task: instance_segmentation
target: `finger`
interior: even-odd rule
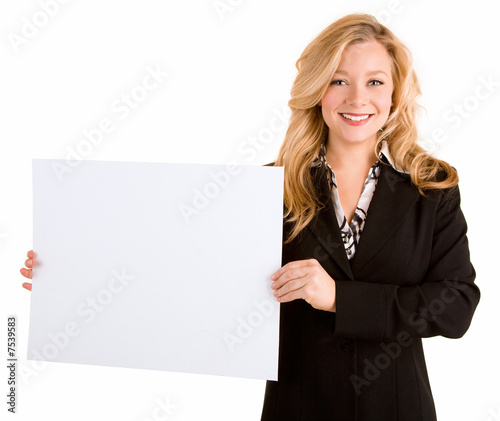
[[[23,283],[22,286],[26,289],[30,291],[32,290],[32,284],[30,283]]]
[[[31,250],[27,252],[27,257],[31,259],[34,258],[34,254],[33,250]]]
[[[283,296],[293,291],[295,291],[303,287],[306,283],[306,277],[302,277],[304,278],[295,279],[288,282],[280,288],[273,292],[274,296],[279,297]]]
[[[292,291],[282,296],[278,297],[277,296],[277,301],[281,303],[293,301],[294,300],[303,298],[302,295],[301,290],[302,292],[302,288],[300,288],[300,289]]]
[[[309,272],[307,268],[300,267],[295,269],[289,269],[283,273],[279,278],[274,281],[270,286],[274,289],[279,289],[288,282],[293,281],[291,280],[302,278],[308,275]]]
[[[34,260],[32,259],[27,259],[25,262],[25,266],[27,266],[29,268],[33,268],[34,264]]]
[[[276,271],[275,273],[271,275],[271,279],[274,280],[278,279],[283,273],[291,269],[295,269],[303,267],[312,266],[313,262],[317,262],[316,259],[306,259],[304,260],[300,260],[289,262]]]
[[[20,271],[21,274],[27,278],[32,279],[32,270],[24,268],[21,268]]]

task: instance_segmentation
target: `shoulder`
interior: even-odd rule
[[[450,165],[449,164],[448,169],[442,166],[437,170],[435,175],[432,180],[437,183],[443,183],[444,186],[448,185],[448,187],[439,188],[430,190],[438,199],[441,205],[445,205],[449,206],[452,204],[456,206],[460,206],[460,192],[458,184],[458,176],[456,168]]]
[[[457,172],[456,168],[450,165],[449,164],[447,168],[442,165],[441,164],[438,168],[434,177],[434,181],[438,182],[442,182],[450,178],[453,178],[457,173]]]

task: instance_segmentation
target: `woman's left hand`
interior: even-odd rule
[[[275,290],[274,295],[280,303],[292,301],[296,299],[303,299],[316,309],[334,312],[336,311],[336,289],[335,282],[323,268],[316,259],[309,259],[289,262],[274,273],[270,278],[274,281],[271,286]]]

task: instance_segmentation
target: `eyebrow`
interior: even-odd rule
[[[371,76],[371,75],[382,74],[386,75],[388,77],[390,76],[385,72],[381,70],[373,70],[368,72],[367,71],[366,75]],[[348,75],[348,72],[340,69],[335,72],[336,73],[346,75]]]

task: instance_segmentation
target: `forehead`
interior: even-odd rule
[[[337,73],[350,73],[363,71],[363,73],[376,71],[380,70],[390,74],[392,66],[392,59],[387,50],[382,44],[375,40],[370,41],[358,42],[346,47],[341,57],[341,61],[337,70]]]

